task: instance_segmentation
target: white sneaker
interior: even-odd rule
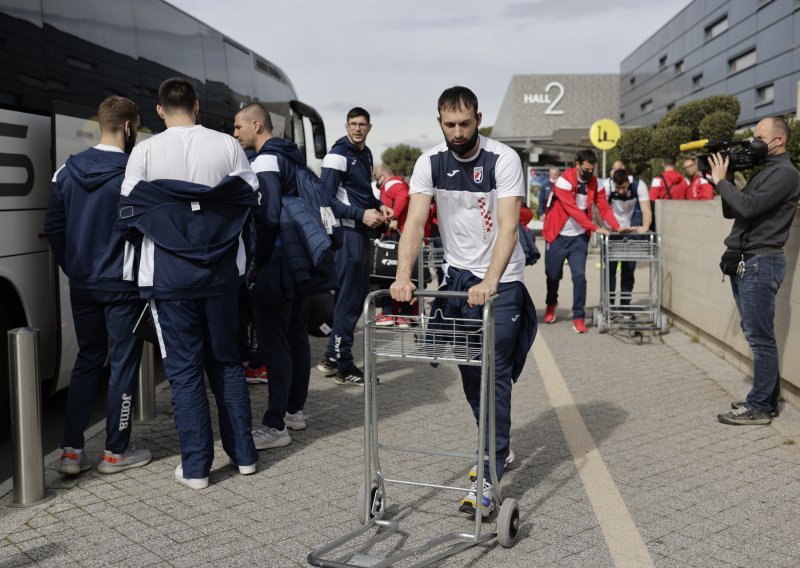
[[[291,443],[291,438],[286,427],[280,430],[262,425],[252,432],[253,440],[257,450],[269,449],[287,446]]]
[[[472,483],[471,488],[461,500],[459,508],[460,512],[466,513],[474,515],[477,507],[477,495],[478,491],[477,486],[477,480]],[[489,481],[483,480],[483,494],[482,505],[480,508],[482,517],[487,517],[494,511],[495,503],[493,488]]]
[[[239,465],[238,468],[241,475],[250,475],[256,473],[256,463],[249,465]]]
[[[78,475],[83,472],[92,469],[93,465],[91,460],[83,449],[77,449],[70,447],[63,447],[59,464],[57,468],[58,473],[64,475]]]
[[[514,461],[515,457],[513,450],[509,449],[509,452],[505,459],[505,470],[509,470]],[[475,481],[477,477],[477,464],[470,469],[469,474],[469,478],[471,481]]]
[[[97,467],[98,472],[104,474],[111,474],[120,472],[129,469],[143,466],[148,464],[152,459],[152,455],[150,451],[145,449],[128,449],[122,454],[116,454],[109,451],[105,450],[100,462]]]
[[[287,428],[294,431],[300,430],[304,430],[306,428],[306,424],[304,415],[303,410],[299,410],[298,412],[292,413],[287,412],[284,417],[284,421]]]
[[[177,466],[175,470],[175,476],[176,480],[191,488],[196,490],[208,488],[209,483],[208,477],[202,478],[184,478],[183,473],[182,464]]]

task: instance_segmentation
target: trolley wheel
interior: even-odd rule
[[[661,321],[660,332],[663,336],[663,334],[668,334],[669,332],[669,328],[667,316],[663,313],[661,316]]]
[[[363,481],[362,480],[357,496],[357,509],[358,519],[361,524],[366,524],[368,520],[374,516],[370,511],[365,517],[365,495],[366,493]],[[378,489],[377,481],[373,480],[371,486],[368,503],[371,511],[376,500]]]
[[[517,500],[511,498],[503,499],[497,518],[497,536],[499,544],[505,548],[511,548],[515,543],[519,528],[520,519],[519,518],[519,508]]]
[[[607,323],[606,323],[604,319],[603,314],[597,314],[597,323],[596,325],[599,333],[605,333],[608,329]]]

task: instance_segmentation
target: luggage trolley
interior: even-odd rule
[[[494,425],[495,416],[494,353],[494,296],[483,307],[482,320],[470,320],[459,318],[444,318],[437,312],[436,317],[427,321],[428,325],[415,328],[391,328],[376,326],[375,299],[389,294],[386,289],[369,294],[364,306],[365,400],[364,442],[364,470],[357,498],[357,514],[362,526],[310,554],[307,559],[311,565],[326,568],[363,567],[388,567],[404,560],[418,560],[413,567],[427,566],[461,551],[496,538],[502,547],[513,547],[519,527],[519,508],[515,498],[502,499],[496,471]],[[464,453],[425,448],[383,444],[378,441],[377,390],[375,386],[375,370],[377,357],[428,363],[448,363],[481,367],[481,388],[477,446],[478,450]],[[400,528],[400,521],[386,518],[389,485],[411,486],[465,492],[471,488],[433,484],[387,477],[382,469],[379,454],[381,450],[439,456],[463,458],[475,464],[476,456],[484,456],[477,460],[477,480],[483,479],[486,458],[498,508],[496,531],[482,531],[483,483],[477,482],[477,508],[473,530],[469,532],[454,531],[434,538],[422,545],[406,550],[396,550],[387,556],[378,556],[371,550],[378,544],[395,535],[406,535]],[[427,299],[466,297],[466,292],[451,292],[417,291],[414,297]],[[415,559],[449,543],[447,547],[424,558]],[[488,434],[489,456],[484,454]]]
[[[395,280],[399,247],[399,241],[374,239],[374,255],[380,255],[383,250],[384,258],[373,258],[370,279],[384,282],[388,286]],[[422,243],[416,262],[416,278],[412,278],[416,285],[418,290],[424,290],[426,286],[426,277],[428,266],[432,263],[434,249]],[[419,314],[425,314],[425,298],[419,298]],[[393,314],[394,325],[397,325],[398,314]],[[442,251],[440,258],[443,258],[443,249],[437,249]],[[411,320],[416,322],[416,317]]]
[[[627,330],[633,335],[638,335],[641,343],[642,331],[651,330],[665,334],[669,331],[667,317],[661,313],[660,250],[660,235],[650,232],[642,234],[627,234],[601,235],[601,285],[600,306],[594,310],[593,317],[595,326],[601,334],[614,328]],[[616,304],[611,296],[610,281],[617,276],[611,272],[613,262],[628,261],[643,262],[649,264],[649,282],[646,290],[642,290],[644,283],[636,282],[640,290],[624,293],[619,289],[620,303]],[[623,306],[621,302],[623,298],[630,301],[629,305]]]

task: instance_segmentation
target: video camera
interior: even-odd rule
[[[698,169],[703,174],[710,172],[711,168],[708,158],[710,154],[720,153],[724,157],[729,157],[729,171],[737,171],[750,169],[763,163],[768,151],[767,144],[761,140],[752,137],[739,141],[717,141],[705,139],[686,143],[680,145],[681,153],[696,150],[703,150],[708,153],[696,155]]]

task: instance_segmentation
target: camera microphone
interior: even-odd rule
[[[685,152],[695,150],[701,150],[705,148],[709,142],[708,138],[685,143],[680,145],[680,151]]]

